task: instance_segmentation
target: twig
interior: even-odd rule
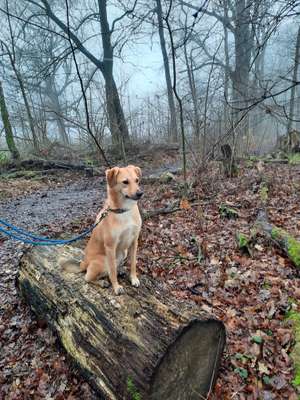
[[[177,207],[172,206],[172,205],[167,207],[154,210],[150,210],[145,212],[142,211],[142,218],[145,220],[154,217],[154,216],[168,214],[182,210],[181,208]]]
[[[144,220],[154,217],[158,215],[164,215],[172,213],[179,211],[187,211],[183,208],[178,207],[178,201],[175,201],[173,204],[165,206],[164,208],[155,209],[146,211],[141,211],[142,216]],[[190,206],[192,207],[197,206],[203,204],[199,202],[195,202],[197,203],[191,203]]]

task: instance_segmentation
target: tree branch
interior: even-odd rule
[[[234,32],[234,27],[231,23],[229,18],[227,18],[224,16],[220,15],[213,11],[210,11],[202,7],[203,6],[198,7],[188,3],[182,0],[179,0],[180,3],[185,6],[189,8],[197,11],[197,14],[200,13],[200,12],[213,17],[215,18],[230,30],[233,32]]]
[[[111,29],[111,33],[115,31],[114,30],[115,24],[121,20],[126,16],[134,12],[137,2],[137,0],[135,0],[133,7],[129,10],[126,10],[121,16],[116,18],[112,23]]]
[[[72,32],[70,30],[67,25],[56,16],[53,12],[47,0],[41,0],[44,5],[44,8],[39,5],[39,7],[43,9],[48,17],[56,23],[68,36],[76,45],[77,49],[81,51],[88,59],[102,71],[104,67],[102,62],[98,59],[84,46],[79,38]],[[36,2],[33,0],[25,0],[28,2],[36,5]]]

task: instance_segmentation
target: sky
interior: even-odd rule
[[[123,61],[116,59],[114,67],[115,74],[117,79],[122,80],[125,78],[129,78],[128,87],[131,95],[141,97],[145,97],[149,94],[157,93],[165,89],[165,80],[163,66],[162,56],[159,43],[155,40],[152,46],[148,44],[139,44],[131,46],[130,49],[126,49],[123,57]]]

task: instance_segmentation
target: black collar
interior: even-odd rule
[[[108,208],[107,211],[112,212],[117,214],[121,214],[126,212],[130,210],[127,209],[119,208],[116,209]]]

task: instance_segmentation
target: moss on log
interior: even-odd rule
[[[295,338],[295,343],[290,355],[293,360],[295,373],[294,372],[294,377],[293,384],[298,388],[300,388],[300,313],[294,310],[290,310],[286,315],[286,319],[291,322],[292,321]]]
[[[104,288],[97,284],[86,284],[81,274],[73,274],[62,271],[58,266],[59,259],[68,257],[77,259],[82,257],[82,250],[70,247],[52,248],[34,248],[22,257],[17,284],[19,290],[39,319],[46,320],[49,325],[57,334],[65,350],[94,387],[105,400],[133,399],[133,390],[136,398],[156,400],[194,400],[207,397],[215,381],[225,341],[225,328],[221,322],[198,310],[193,304],[179,301],[167,294],[161,285],[146,276],[142,276],[140,288],[134,288],[122,281],[127,294],[116,297],[110,288]]]
[[[256,222],[256,226],[261,230],[271,239],[276,243],[276,245],[282,249],[297,268],[300,268],[300,242],[298,241],[286,231],[273,225],[268,222],[265,212],[260,212]]]

